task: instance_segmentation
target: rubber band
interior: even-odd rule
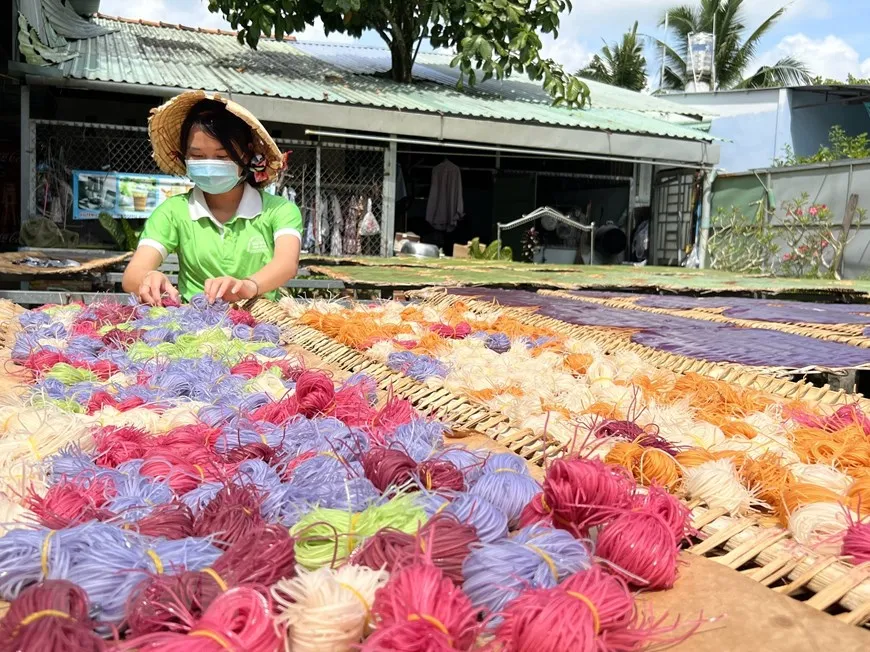
[[[539,555],[547,564],[554,578],[558,581],[559,577],[557,566],[550,555],[540,548],[527,542],[525,545]]]
[[[74,620],[72,616],[62,611],[54,609],[45,609],[30,614],[21,620],[18,626],[20,628],[28,625],[44,617],[58,617],[70,620]]]
[[[541,493],[541,507],[546,513],[550,513],[552,512],[552,508],[547,501],[544,493]]]
[[[51,530],[46,536],[43,542],[41,550],[41,566],[42,574],[47,578],[49,571],[48,562],[48,558],[50,547],[50,539],[56,534],[56,530]]]
[[[200,465],[194,464],[193,467],[194,468],[199,472],[200,478],[200,479],[204,481],[205,479],[205,475],[204,470]]]
[[[437,508],[434,515],[438,515],[439,514],[443,511],[450,505],[450,501],[445,501],[442,505]]]
[[[154,550],[148,549],[145,553],[153,560],[156,570],[157,574],[163,574],[164,570],[163,564],[160,558]]]
[[[212,640],[226,650],[231,650],[233,649],[230,643],[224,638],[218,634],[212,631],[204,629],[198,629],[190,632],[188,636],[204,637]]]
[[[592,385],[602,382],[613,382],[614,378],[610,377],[601,376],[594,379],[591,382]]]
[[[592,616],[594,629],[596,635],[600,634],[600,617],[596,607],[588,597],[580,593],[571,591],[567,591],[566,594],[583,602],[588,608]]]
[[[341,582],[337,582],[338,586],[342,587],[354,595],[364,608],[366,613],[366,622],[368,622],[371,611],[371,607],[368,602],[362,594],[352,586],[346,583]]]
[[[507,468],[501,467],[503,468],[498,468],[493,470],[492,472],[495,473],[501,473],[505,472],[520,473],[516,470],[511,468]]]
[[[29,435],[27,441],[30,446],[37,461],[40,462],[44,459],[43,458],[38,449],[34,435]]]
[[[434,626],[448,638],[448,646],[452,647],[453,643],[448,630],[442,622],[433,616],[426,614],[412,614],[407,615],[407,621],[417,621],[422,620]]]
[[[228,590],[228,586],[219,574],[212,568],[206,567],[199,571],[211,577],[219,587],[223,593]]]

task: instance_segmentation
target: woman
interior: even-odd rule
[[[181,94],[153,111],[148,125],[155,159],[161,169],[168,174],[187,176],[195,186],[190,192],[169,198],[156,208],[145,224],[136,252],[125,270],[122,283],[124,290],[135,294],[143,302],[158,306],[164,296],[189,300],[193,295],[204,292],[210,302],[220,298],[231,302],[260,296],[275,297],[276,290],[296,275],[301,244],[302,218],[297,205],[261,190],[275,179],[282,165],[282,156],[274,141],[256,118],[238,104],[199,90]],[[178,291],[159,269],[166,256],[177,251],[179,264]]]

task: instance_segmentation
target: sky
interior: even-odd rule
[[[870,0],[745,0],[746,23],[752,30],[779,7],[787,6],[787,12],[762,41],[754,67],[772,63],[786,55],[796,56],[804,61],[815,75],[842,80],[849,74],[864,78],[870,77]],[[546,41],[546,54],[572,71],[583,66],[602,45],[602,41],[615,42],[637,20],[641,34],[662,37],[662,29],[657,26],[664,10],[676,4],[691,4],[692,0],[574,0],[574,12],[563,16],[559,39]],[[100,11],[104,14],[157,20],[191,26],[231,28],[221,17],[208,11],[208,0],[102,0]],[[297,38],[318,41],[326,40],[321,26],[314,26]],[[648,47],[647,56],[651,70],[656,70],[656,52]],[[362,41],[369,45],[381,44],[380,38],[369,33]],[[341,35],[333,34],[328,40],[351,40]],[[652,78],[650,85],[655,87],[658,81]]]

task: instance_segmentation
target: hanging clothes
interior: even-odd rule
[[[407,196],[407,192],[404,175],[402,169],[401,165],[397,165],[397,172],[396,195],[396,203],[402,200]]]
[[[360,222],[365,212],[365,205],[362,197],[352,197],[346,214],[344,224],[343,245],[344,255],[351,256],[359,254],[360,247],[358,231]]]
[[[342,231],[344,227],[341,206],[337,196],[334,194],[330,196],[330,205],[332,213],[332,232],[330,250],[330,256],[343,256],[343,244]]]
[[[436,231],[452,232],[464,215],[463,188],[460,168],[445,158],[443,162],[433,168],[431,184],[426,213],[426,220]]]
[[[315,253],[316,243],[314,233],[314,225],[315,221],[313,212],[310,207],[305,207],[305,214],[306,218],[305,223],[305,233],[303,245],[303,250],[310,253]]]
[[[327,199],[323,198],[318,204],[316,214],[316,224],[315,228],[316,246],[316,253],[321,254],[329,249],[329,245],[330,227],[328,215]]]

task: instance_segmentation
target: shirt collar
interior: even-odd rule
[[[263,203],[261,193],[246,182],[244,192],[235,216],[244,219],[252,219],[260,215],[263,209]],[[201,189],[195,187],[189,197],[189,214],[191,219],[195,221],[204,218],[208,218],[220,228],[224,226],[218,222],[211,212]]]

